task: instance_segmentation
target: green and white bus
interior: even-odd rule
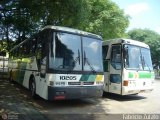
[[[40,31],[40,32],[29,39],[24,40],[24,41],[16,46],[10,51],[9,66],[9,75],[10,80],[15,81],[27,88],[31,91],[32,98],[38,95],[47,100],[56,100],[71,99],[88,98],[101,97],[103,93],[103,85],[104,81],[102,49],[102,39],[100,36],[86,32],[70,28],[57,26],[47,26]]]
[[[142,42],[137,41],[128,39],[115,39],[111,40],[108,40],[103,42],[103,51],[104,71],[104,92],[114,93],[117,94],[122,95],[137,94],[141,92],[143,92],[152,91],[153,89],[154,71],[153,70],[151,58],[150,49],[148,45]]]

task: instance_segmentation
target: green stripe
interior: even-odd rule
[[[89,75],[82,75],[80,81],[87,81],[89,77]]]
[[[128,77],[131,78],[133,78],[133,73],[131,72],[130,71]]]
[[[93,82],[95,81],[96,77],[96,75],[82,75],[80,81]]]
[[[140,72],[138,73],[138,77],[139,79],[144,78],[153,78],[151,77],[155,75],[154,74],[153,72],[151,73],[144,73]],[[128,75],[129,78],[134,78],[134,73],[133,72],[129,72]]]
[[[90,82],[94,82],[96,78],[96,75],[90,75],[88,81]]]
[[[139,78],[151,78],[151,73],[139,73],[138,76],[139,74]]]

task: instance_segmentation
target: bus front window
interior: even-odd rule
[[[84,63],[84,71],[90,71],[90,70],[94,72],[96,71],[101,72],[103,71],[102,58],[102,41],[95,39],[86,37],[82,37],[83,41],[83,49],[84,53],[83,51]]]
[[[80,59],[81,50],[81,41],[80,36],[71,34],[58,32],[58,33],[55,34],[51,42],[51,44],[50,49],[51,47],[50,53],[49,66],[51,69],[60,70],[67,70],[65,71],[72,70],[82,70],[82,67]]]
[[[144,70],[153,70],[153,68],[151,58],[150,50],[145,48],[142,48],[141,51],[142,57],[142,61]]]
[[[103,71],[102,56],[102,41],[100,40],[88,37],[83,37],[79,35],[72,34],[68,33],[58,32],[56,33],[54,33],[53,38],[51,41],[50,47],[49,64],[49,69],[64,71],[88,71],[101,72]]]
[[[126,69],[130,69],[145,70],[153,70],[152,65],[150,51],[149,49],[136,46],[132,45],[124,45],[124,65]]]

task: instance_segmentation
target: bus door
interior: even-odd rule
[[[38,95],[42,96],[41,95],[43,94],[43,90],[44,86],[46,83],[46,57],[39,62],[41,62],[40,65],[40,70],[39,79],[37,79],[36,83],[37,85],[36,84],[37,88],[36,88]]]
[[[122,55],[121,52],[122,54],[121,49],[121,45],[119,44],[115,44],[117,45],[112,45],[111,52],[110,60],[109,69],[109,79],[108,92],[119,94],[121,94],[122,88],[122,65],[121,63],[122,59],[121,61],[122,56],[121,58]]]
[[[38,68],[40,73],[39,75],[39,79],[37,79],[37,83],[36,84],[37,88],[36,88],[38,95],[42,97],[42,96],[44,93],[44,87],[47,83],[46,75],[47,65],[47,56],[48,46],[47,48],[48,39],[45,38],[47,38],[45,33],[42,33],[40,36],[37,48],[37,60]]]

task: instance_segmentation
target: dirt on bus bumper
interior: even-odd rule
[[[70,87],[72,86],[66,87],[53,87],[49,86],[48,89],[48,100],[58,100],[73,99],[88,98],[97,98],[102,97],[103,91],[103,86],[77,86],[73,87],[75,86]]]

